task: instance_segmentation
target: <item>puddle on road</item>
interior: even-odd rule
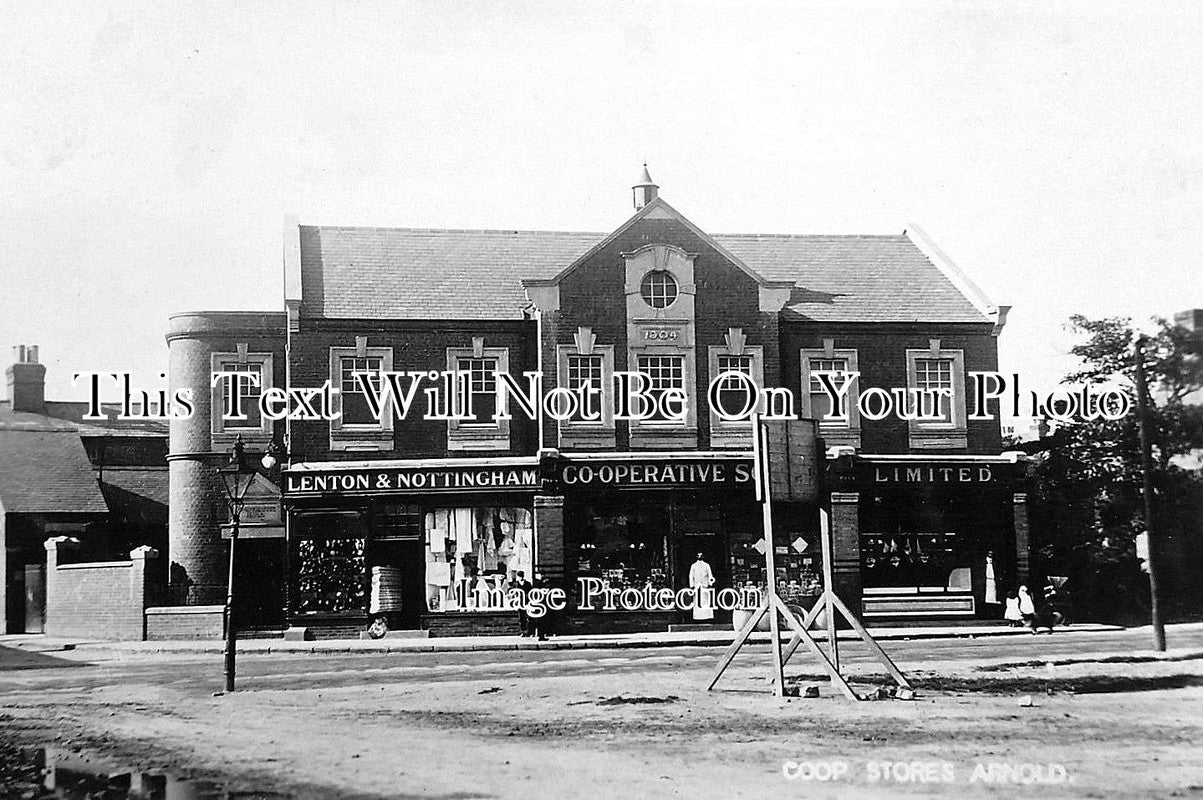
[[[53,747],[23,747],[0,741],[0,797],[33,800],[213,800],[292,800],[293,795],[285,793],[235,790],[211,781],[178,779],[161,773],[143,772],[122,768],[111,762]]]

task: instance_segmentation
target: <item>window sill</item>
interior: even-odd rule
[[[335,452],[346,451],[365,451],[372,452],[389,451],[394,449],[393,431],[377,428],[360,429],[344,427],[330,430],[330,450]]]
[[[729,428],[715,423],[710,430],[710,444],[713,449],[751,449],[753,441],[750,425],[744,424],[741,428],[733,427]]]
[[[668,448],[675,449],[696,448],[698,444],[698,436],[696,428],[692,427],[651,426],[641,425],[630,429],[630,448],[635,449],[649,449]]]
[[[823,439],[825,446],[829,447],[836,446],[851,446],[859,450],[861,446],[861,433],[860,429],[838,428],[825,428],[820,424],[818,431],[819,437]]]
[[[909,445],[911,449],[930,450],[968,449],[967,430],[963,429],[949,428],[948,429],[920,430],[911,430],[909,436]]]
[[[616,447],[616,432],[614,428],[598,427],[589,427],[561,426],[559,430],[559,444],[562,450],[570,448],[588,450],[612,449]]]
[[[480,427],[460,425],[448,432],[447,446],[449,451],[504,451],[510,449],[510,439],[508,430],[495,426],[484,426]]]

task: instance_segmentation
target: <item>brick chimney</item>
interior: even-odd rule
[[[8,395],[13,411],[31,412],[40,414],[45,413],[45,366],[38,363],[38,346],[19,345],[14,348],[14,363],[6,369]]]

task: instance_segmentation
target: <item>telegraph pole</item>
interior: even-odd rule
[[[1144,367],[1144,336],[1138,336],[1135,343],[1134,367],[1137,396],[1138,425],[1140,442],[1146,534],[1148,543],[1147,566],[1149,578],[1152,624],[1156,650],[1162,652],[1166,650],[1165,632],[1160,609],[1157,574],[1156,537],[1155,530],[1151,446],[1148,417],[1150,401]]]

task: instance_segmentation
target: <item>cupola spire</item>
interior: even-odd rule
[[[652,201],[658,196],[658,185],[653,182],[645,162],[643,165],[642,171],[637,182],[633,187],[633,191],[634,209],[640,210]]]

